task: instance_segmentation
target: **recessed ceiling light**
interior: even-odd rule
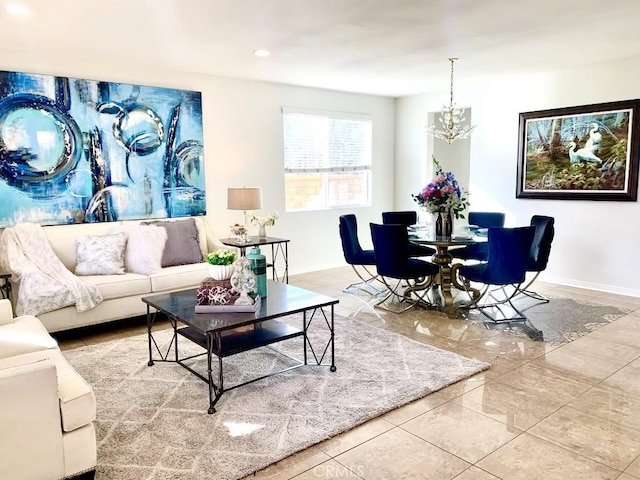
[[[31,14],[29,9],[26,5],[20,4],[7,4],[6,7],[7,12],[13,15],[22,16]]]
[[[271,54],[270,53],[268,50],[262,49],[256,49],[258,50],[254,50],[253,53],[255,56],[262,57],[267,57]]]

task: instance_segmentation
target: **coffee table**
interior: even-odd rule
[[[225,392],[308,364],[308,350],[313,355],[312,364],[330,367],[330,371],[335,372],[334,323],[334,307],[340,300],[293,286],[269,280],[267,287],[268,296],[262,300],[257,312],[234,313],[195,313],[196,289],[143,297],[142,301],[147,304],[147,323],[149,350],[148,366],[153,366],[155,362],[172,362],[177,363],[207,383],[209,388],[209,414],[215,413],[215,406]],[[277,352],[294,360],[295,365],[228,387],[224,384],[223,358],[295,337],[303,337],[302,360]],[[173,329],[173,336],[166,350],[162,351],[153,335],[153,327],[159,313],[167,316]],[[307,334],[310,324],[316,320],[325,322],[328,328],[329,338],[326,345],[314,348]],[[195,355],[180,357],[178,338],[185,338],[203,348],[205,352]],[[207,374],[198,372],[184,362],[200,356],[207,356]],[[302,324],[300,329],[278,319],[302,312]],[[217,382],[214,378],[213,368],[214,358],[218,359]],[[322,363],[329,353],[330,364]]]

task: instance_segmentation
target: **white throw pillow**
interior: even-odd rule
[[[113,275],[125,273],[124,264],[124,256],[127,237],[123,232],[118,234],[99,236],[80,236],[76,237],[76,253],[77,263],[75,269],[75,275]]]
[[[126,270],[130,272],[145,275],[150,275],[158,271],[162,268],[161,264],[163,253],[167,239],[167,232],[165,228],[154,225],[147,225],[142,224],[127,226],[122,229],[128,236],[125,258]]]

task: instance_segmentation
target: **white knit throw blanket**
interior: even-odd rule
[[[96,286],[86,283],[69,271],[56,255],[51,247],[41,226],[36,224],[22,223],[5,229],[0,240],[0,265],[12,274],[12,280],[17,286],[18,291],[15,308],[16,315],[30,314],[35,316],[67,306],[75,304],[78,311],[87,311],[102,302],[102,296]]]

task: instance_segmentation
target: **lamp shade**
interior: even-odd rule
[[[262,193],[260,187],[239,187],[235,188],[228,188],[228,209],[233,210],[257,210],[262,208]]]

